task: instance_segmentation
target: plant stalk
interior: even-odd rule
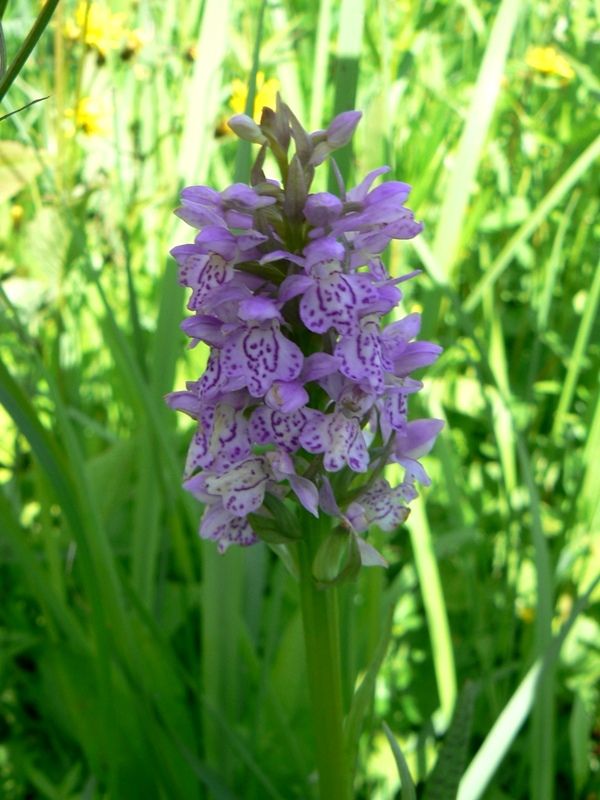
[[[340,649],[340,637],[337,586],[318,588],[312,575],[311,565],[321,537],[317,522],[306,539],[298,543],[300,578],[300,593],[310,697],[316,748],[316,757],[319,776],[319,795],[322,800],[351,800],[351,778],[344,738],[344,719]]]

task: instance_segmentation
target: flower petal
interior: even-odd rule
[[[221,497],[225,509],[235,516],[242,517],[259,509],[263,502],[267,481],[269,477],[262,458],[254,457],[234,466],[222,475],[207,475],[205,483],[206,489],[210,494]]]
[[[290,382],[275,381],[265,395],[265,402],[271,409],[281,411],[285,413],[290,413],[297,410],[305,405],[309,401],[309,397],[308,393],[302,384],[296,381]]]
[[[261,444],[275,444],[290,453],[296,452],[300,446],[300,436],[308,420],[312,418],[319,413],[312,409],[301,408],[289,413],[270,409],[265,406],[259,406],[254,411],[250,419],[250,431],[253,440]]]
[[[231,378],[243,378],[251,395],[255,397],[263,397],[275,380],[292,381],[300,374],[303,358],[302,351],[281,333],[278,321],[274,320],[259,326],[249,326],[234,334],[223,348],[223,364],[226,375]]]
[[[334,355],[340,359],[340,372],[351,380],[357,382],[366,381],[378,395],[384,391],[384,372],[392,369],[393,364],[386,356],[382,345],[379,324],[375,315],[370,315],[361,320],[359,329],[343,336],[336,346]]]
[[[206,508],[200,524],[200,537],[218,542],[219,552],[223,553],[233,544],[248,546],[257,543],[258,539],[246,518],[233,516],[219,503]]]

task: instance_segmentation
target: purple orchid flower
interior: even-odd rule
[[[309,193],[315,167],[349,141],[361,116],[359,112],[342,112],[325,130],[307,134],[283,102],[259,124],[240,114],[232,125],[241,137],[261,145],[262,153],[253,171],[253,186],[237,183],[220,192],[202,185],[184,188],[176,214],[197,230],[193,243],[179,245],[171,251],[177,262],[179,282],[190,290],[187,317],[180,326],[190,338],[190,348],[202,343],[210,348],[206,366],[199,378],[167,396],[168,405],[197,421],[185,462],[184,487],[205,505],[199,536],[216,542],[221,553],[234,544],[246,546],[268,537],[264,521],[273,524],[273,503],[301,506],[312,514],[333,516],[355,542],[363,565],[386,565],[364,536],[372,524],[391,532],[407,518],[408,504],[416,495],[415,482],[425,485],[430,481],[419,459],[429,451],[444,422],[437,420],[409,420],[410,397],[423,387],[410,373],[433,363],[441,353],[439,345],[417,340],[421,316],[412,313],[386,325],[383,318],[403,300],[399,285],[418,274],[418,270],[394,279],[388,273],[381,255],[392,239],[411,239],[423,229],[406,204],[411,186],[396,180],[375,184],[390,168],[377,168],[349,191]],[[263,173],[264,150],[272,148],[280,165],[293,139],[297,152],[282,170],[282,183]],[[381,473],[389,461],[403,466],[403,483],[393,488]]]

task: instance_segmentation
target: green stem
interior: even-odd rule
[[[4,97],[8,90],[19,73],[27,60],[48,24],[57,5],[60,0],[48,0],[39,13],[29,33],[19,49],[13,61],[4,75],[0,78],[0,101]]]
[[[318,588],[312,576],[312,562],[321,538],[321,532],[314,526],[307,537],[298,544],[300,575],[300,592],[310,696],[312,709],[321,800],[348,800],[351,796],[351,779],[345,747],[343,727],[344,717],[343,708],[337,588],[333,586],[322,589]]]

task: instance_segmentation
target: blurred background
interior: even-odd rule
[[[422,376],[426,388],[411,415],[443,417],[448,423],[426,465],[433,482],[396,534],[369,533],[390,563],[389,570],[367,569],[356,586],[344,588],[344,659],[347,696],[363,680],[357,799],[401,798],[396,767],[381,725],[385,719],[402,748],[421,798],[447,800],[458,795],[460,800],[595,799],[600,798],[600,588],[600,485],[596,460],[600,451],[600,270],[598,260],[599,53],[600,4],[592,0],[326,0],[76,1],[64,0],[2,105],[1,115],[38,102],[0,121],[0,785],[2,799],[313,798],[315,777],[304,683],[303,643],[294,582],[265,545],[220,557],[196,536],[201,509],[179,487],[191,426],[164,407],[163,394],[200,375],[207,352],[188,349],[179,327],[185,301],[168,249],[194,237],[172,214],[182,185],[204,183],[219,189],[247,176],[249,152],[239,150],[226,119],[246,109],[256,115],[280,93],[309,131],[325,127],[334,113],[354,107],[365,113],[351,149],[340,152],[339,164],[349,184],[383,163],[414,188],[408,203],[426,229],[414,242],[395,242],[386,257],[393,276],[421,267],[423,274],[407,286],[403,310],[423,312],[423,335],[445,346],[443,357]],[[41,8],[34,0],[8,0],[2,20],[9,64]]]

